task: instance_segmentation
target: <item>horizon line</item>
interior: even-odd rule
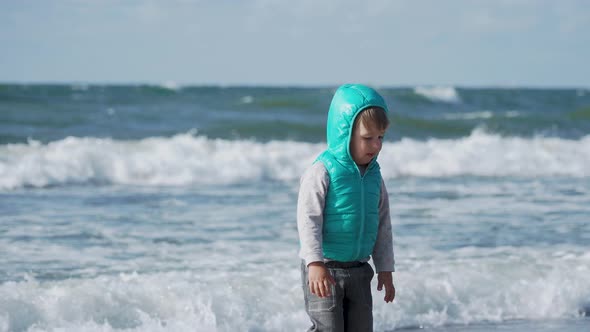
[[[157,81],[78,81],[75,80],[69,81],[34,80],[28,81],[23,80],[19,81],[0,80],[0,85],[21,85],[38,86],[47,85],[80,87],[101,86],[152,86],[175,90],[186,88],[311,88],[337,88],[338,86],[351,82],[333,83],[224,83],[217,82],[203,83],[179,83],[171,80]],[[423,87],[437,88],[482,89],[560,89],[564,90],[571,89],[573,90],[586,89],[590,90],[590,85],[586,86],[567,84],[557,84],[553,85],[543,84],[516,84],[512,83],[490,84],[438,83],[396,83],[388,84],[378,83],[358,82],[350,81],[356,83],[364,84],[378,88],[389,88],[396,89]]]

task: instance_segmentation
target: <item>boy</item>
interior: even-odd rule
[[[312,322],[312,326],[308,331],[347,331],[352,332],[373,331],[371,284],[374,272],[368,262],[371,255],[378,274],[378,290],[385,288],[385,302],[392,302],[395,296],[392,274],[394,270],[394,258],[388,196],[376,158],[381,149],[384,134],[389,124],[386,105],[382,97],[374,90],[366,86],[349,84],[339,87],[332,100],[328,114],[327,129],[328,147],[305,172],[301,178],[297,212],[297,222],[301,247],[300,254],[302,261],[302,278],[306,310]]]

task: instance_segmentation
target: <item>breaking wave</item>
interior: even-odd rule
[[[101,185],[118,184],[122,185],[171,186],[202,184],[227,184],[265,180],[288,181],[297,180],[303,171],[327,145],[323,143],[310,143],[294,141],[281,141],[259,142],[252,140],[237,140],[215,139],[187,133],[168,137],[155,137],[129,141],[87,137],[83,138],[71,137],[45,144],[31,140],[25,144],[10,144],[0,146],[0,189],[7,190],[26,187],[40,187],[74,185]],[[464,176],[511,176],[520,177],[543,176],[560,176],[583,177],[590,176],[590,134],[578,140],[543,137],[505,137],[476,129],[469,136],[457,139],[431,139],[423,141],[405,138],[395,142],[385,142],[379,160],[384,178],[394,178],[402,176],[433,177]]]

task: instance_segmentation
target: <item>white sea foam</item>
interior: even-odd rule
[[[489,119],[495,117],[515,118],[522,116],[521,112],[513,110],[508,111],[504,112],[494,112],[490,110],[483,110],[481,111],[465,113],[448,113],[443,115],[443,119],[454,120],[468,120],[485,119]]]
[[[457,103],[461,101],[460,97],[458,93],[454,87],[450,86],[442,86],[426,87],[421,86],[421,87],[414,87],[414,93],[425,97],[433,101],[440,102]]]
[[[431,139],[425,142],[408,139],[403,139],[399,142],[385,147],[380,156],[380,162],[385,177],[393,177],[402,175],[413,176],[439,177],[465,175],[488,176],[570,176],[583,177],[590,176],[590,136],[586,136],[578,140],[570,140],[558,138],[534,137],[535,138],[505,137],[486,133],[480,130],[475,130],[469,137],[453,140]]]
[[[424,326],[438,326],[452,324],[495,323],[516,319],[535,320],[569,318],[577,317],[590,296],[590,285],[585,280],[584,275],[589,272],[590,257],[583,248],[570,252],[507,247],[501,247],[492,249],[472,248],[468,247],[445,253],[437,252],[409,252],[408,266],[402,266],[397,276],[399,293],[399,309],[391,310],[384,306],[376,306],[375,319],[387,327]]]
[[[94,278],[41,282],[29,277],[25,281],[0,283],[0,331],[216,331],[287,331],[304,330],[309,324],[304,309],[298,269],[295,265],[243,267],[234,270],[208,273],[204,271],[166,272],[150,274],[127,273]],[[534,320],[576,318],[590,295],[590,285],[587,281],[590,263],[590,256],[581,249],[567,249],[561,252],[508,248],[485,249],[477,248],[464,248],[451,253],[430,252],[403,252],[406,258],[399,262],[395,278],[397,289],[396,301],[392,304],[382,303],[383,293],[374,293],[375,331],[389,331],[395,328],[495,322],[517,319]]]
[[[163,88],[176,91],[177,90],[181,89],[181,87],[177,82],[173,81],[167,81],[160,83],[160,85],[159,86]]]
[[[459,113],[449,113],[442,116],[446,119],[453,120],[463,120],[484,119],[488,119],[493,117],[494,115],[492,111],[479,111],[481,112]]]
[[[265,180],[294,181],[326,146],[322,143],[309,143],[289,141],[258,142],[250,140],[236,140],[212,139],[187,133],[168,138],[148,138],[136,141],[121,141],[109,139],[70,137],[46,144],[31,141],[27,144],[12,144],[0,146],[0,189],[12,189],[24,187],[41,187],[80,184],[167,185],[226,184]],[[406,138],[396,142],[386,142],[379,158],[384,178],[406,176],[442,177],[467,175],[486,176],[564,176],[583,177],[590,176],[590,135],[577,140],[541,137],[526,138],[516,137],[504,137],[475,130],[470,136],[458,139],[432,139],[421,141]]]
[[[249,95],[248,95],[246,96],[245,96],[241,98],[240,97],[240,102],[243,104],[249,104],[253,103],[254,99],[255,98]]]
[[[307,165],[311,163],[317,154],[324,148],[322,144],[313,144],[275,141],[266,143],[259,143],[247,140],[241,141],[214,139],[188,134],[183,134],[168,138],[149,138],[138,141],[119,141],[108,139],[70,137],[47,144],[31,141],[27,144],[11,144],[0,147],[0,189],[11,189],[25,186],[40,187],[70,184],[120,184],[143,185],[178,185],[208,183],[232,183],[244,181],[266,179],[291,180]]]

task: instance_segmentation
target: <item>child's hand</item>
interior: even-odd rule
[[[378,275],[378,283],[377,290],[380,291],[384,288],[382,287],[385,286],[385,295],[384,300],[386,303],[391,302],[394,300],[395,296],[395,288],[393,284],[392,273],[393,272],[379,272]]]
[[[329,272],[323,262],[313,262],[308,265],[308,272],[309,288],[312,293],[321,298],[331,296],[331,288],[330,286],[335,284],[335,280]]]

